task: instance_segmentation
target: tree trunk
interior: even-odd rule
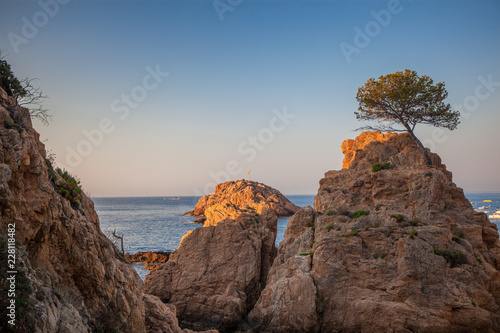
[[[408,127],[407,128],[407,129],[410,134],[422,151],[424,155],[426,160],[426,164],[430,167],[432,167],[433,166],[432,161],[430,155],[428,151],[424,146],[420,140],[416,137],[412,130]]]

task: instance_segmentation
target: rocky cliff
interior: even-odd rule
[[[220,221],[227,219],[234,219],[242,214],[250,212],[260,214],[266,209],[272,209],[278,217],[283,216],[292,216],[299,208],[291,202],[277,190],[266,185],[257,182],[246,180],[239,180],[237,181],[230,181],[216,185],[214,193],[202,197],[198,202],[194,210],[186,214],[197,216],[206,216],[205,226],[215,225]]]
[[[145,292],[158,296],[162,301],[175,305],[180,322],[185,326],[197,329],[219,329],[226,332],[233,332],[253,307],[265,285],[266,278],[276,253],[275,242],[277,227],[277,218],[273,210],[267,209],[258,214],[252,213],[243,213],[235,219],[226,219],[213,226],[206,226],[195,229],[184,238],[179,247],[171,255],[169,261],[146,276],[145,281]]]
[[[452,176],[436,155],[432,153],[433,167],[428,167],[422,152],[407,133],[398,135],[365,132],[354,140],[345,141],[342,146],[345,157],[342,171],[328,171],[322,180],[314,204],[314,210],[310,207],[303,208],[289,220],[287,229],[264,288],[246,323],[257,332],[500,332],[500,241],[496,226],[489,222],[485,214],[475,212],[461,190],[452,181]]]
[[[157,297],[142,294],[143,283],[135,271],[124,259],[119,251],[100,231],[99,221],[92,202],[79,188],[74,179],[61,171],[54,170],[47,159],[44,146],[39,140],[39,135],[33,128],[28,110],[17,106],[16,101],[0,88],[0,224],[1,260],[0,281],[2,290],[0,331],[53,333],[98,332],[181,332],[175,317],[175,307],[162,305]],[[6,321],[10,300],[15,300],[15,327]],[[6,273],[8,254],[15,254],[16,260],[9,269],[18,273]],[[15,296],[3,297],[15,288]],[[15,277],[15,283],[11,283],[7,278]]]

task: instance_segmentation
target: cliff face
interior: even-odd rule
[[[188,214],[198,216],[202,215],[206,216],[205,226],[216,225],[219,221],[236,218],[242,214],[249,213],[256,213],[260,214],[266,209],[271,209],[278,216],[292,216],[299,208],[291,202],[277,190],[263,184],[247,180],[239,180],[226,182],[217,185],[214,193],[202,197],[198,202],[194,210]]]
[[[256,331],[271,332],[494,332],[500,331],[500,243],[496,226],[489,222],[485,214],[475,212],[461,190],[452,181],[452,177],[436,154],[432,154],[434,168],[427,167],[423,154],[407,134],[385,135],[378,133],[363,133],[355,140],[346,141],[341,145],[346,157],[343,170],[327,172],[322,180],[314,204],[314,210],[309,207],[303,208],[289,220],[286,233],[270,272],[266,285],[255,307],[249,315],[248,322]]]
[[[181,332],[176,320],[160,323],[155,318],[175,317],[175,307],[157,306],[158,297],[142,294],[143,283],[132,267],[124,261],[120,252],[100,231],[98,218],[91,200],[82,192],[80,201],[75,198],[65,199],[58,188],[61,184],[46,163],[45,147],[39,140],[39,135],[32,127],[29,111],[16,105],[16,101],[9,97],[0,87],[0,237],[2,252],[1,286],[3,295],[7,295],[5,290],[10,288],[5,271],[7,264],[7,231],[15,225],[16,257],[15,273],[16,283],[16,314],[15,327],[5,321],[8,298],[3,296],[0,301],[2,318],[0,322],[0,331],[33,332],[47,333],[99,332]],[[168,326],[170,331],[160,329]]]
[[[198,329],[220,329],[224,331],[232,332],[251,309],[259,296],[276,253],[275,242],[277,227],[277,217],[269,208],[258,215],[246,213],[233,220],[228,219],[221,221],[215,226],[208,226],[195,229],[184,238],[180,246],[172,253],[168,262],[147,275],[145,279],[145,292],[158,296],[162,301],[175,305],[179,319],[183,325]]]

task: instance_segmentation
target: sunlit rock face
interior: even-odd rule
[[[277,190],[266,185],[257,182],[246,180],[239,180],[222,183],[217,185],[214,193],[202,197],[198,202],[194,210],[186,214],[197,216],[203,215],[206,216],[205,226],[215,225],[219,222],[225,219],[233,219],[245,213],[254,213],[261,214],[266,209],[271,209],[279,217],[293,215],[299,208],[291,202]]]

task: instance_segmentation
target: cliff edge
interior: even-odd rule
[[[0,301],[0,332],[58,333],[95,332],[129,332],[133,333],[150,332],[189,332],[178,327],[175,307],[163,304],[156,296],[142,294],[143,283],[131,265],[127,263],[120,252],[101,231],[93,203],[80,189],[75,179],[60,170],[54,170],[39,139],[39,134],[33,129],[28,109],[17,106],[17,101],[0,88],[0,236],[1,256],[0,285],[3,295]]]

